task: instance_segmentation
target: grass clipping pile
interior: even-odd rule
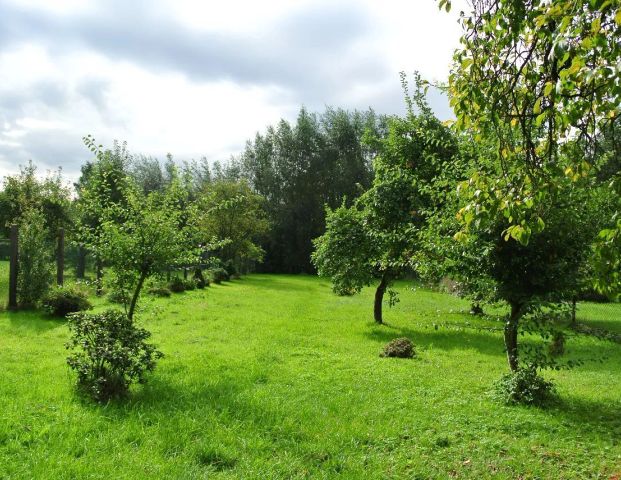
[[[405,337],[404,337],[394,339],[388,343],[380,354],[380,357],[408,358],[413,358],[415,355],[415,351],[414,346],[411,340]]]

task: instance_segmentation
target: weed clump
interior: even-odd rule
[[[380,355],[382,357],[410,358],[411,358],[415,355],[415,351],[414,346],[410,339],[403,337],[394,339],[386,345]]]

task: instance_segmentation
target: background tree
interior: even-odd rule
[[[63,182],[60,170],[49,174],[43,179],[38,178],[36,168],[30,161],[26,166],[20,167],[20,174],[4,177],[3,188],[0,192],[0,230],[6,236],[12,223],[17,223],[24,214],[32,210],[40,211],[43,217],[46,231],[51,242],[56,236],[59,228],[64,228],[70,230],[73,223],[70,190]]]
[[[45,224],[45,218],[42,212],[34,208],[30,208],[22,213],[19,219],[19,261],[17,294],[20,307],[29,308],[36,307],[43,298],[52,284],[53,276],[53,246],[49,239],[49,233]]]
[[[384,138],[371,138],[379,148],[379,153],[374,162],[374,178],[371,188],[358,198],[349,211],[344,205],[335,211],[328,209],[326,233],[315,241],[316,248],[313,258],[320,274],[331,276],[336,293],[356,293],[375,278],[380,279],[376,292],[374,306],[374,317],[377,323],[382,323],[382,305],[384,294],[395,278],[412,267],[416,268],[415,258],[421,246],[421,233],[438,198],[435,190],[444,165],[452,163],[458,153],[456,141],[450,131],[434,117],[425,100],[422,82],[417,74],[415,92],[410,98],[404,76],[403,81],[409,113],[406,118],[390,118],[388,124],[388,135]]]
[[[226,173],[246,179],[253,190],[265,199],[271,230],[262,246],[266,252],[263,269],[267,271],[296,273],[313,271],[310,261],[312,239],[324,233],[324,217],[325,205],[335,208],[340,205],[344,195],[353,200],[369,187],[372,176],[371,162],[376,152],[363,142],[362,138],[367,130],[374,132],[377,137],[381,136],[385,120],[371,112],[351,112],[329,108],[321,115],[313,114],[302,108],[294,125],[282,120],[276,127],[269,127],[264,134],[258,134],[253,141],[249,141],[243,154],[233,162]],[[214,165],[214,178],[219,173]]]
[[[216,252],[223,264],[230,264],[236,272],[247,272],[249,262],[262,261],[264,252],[258,243],[268,231],[269,225],[264,208],[264,199],[259,195],[253,192],[245,181],[228,181],[220,180],[209,184],[202,194],[200,200],[201,209],[205,212],[199,227],[207,239],[216,238],[228,241]]]

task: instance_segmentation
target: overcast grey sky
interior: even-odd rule
[[[222,160],[242,150],[245,141],[283,117],[293,121],[301,104],[314,111],[322,111],[325,105],[363,109],[370,107],[381,113],[404,113],[398,72],[419,70],[427,79],[443,81],[447,78],[452,52],[459,42],[458,7],[449,14],[438,11],[435,0],[353,0],[349,1],[285,0],[211,2],[187,0],[0,0],[0,177],[14,172],[31,158],[42,172],[61,166],[68,178],[75,178],[81,164],[91,157],[80,139],[89,133],[106,146],[116,139],[128,141],[130,151],[162,157],[169,151],[179,160],[206,156],[211,160]],[[452,116],[445,99],[434,93],[429,100],[440,119]]]

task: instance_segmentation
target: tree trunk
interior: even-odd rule
[[[95,267],[96,273],[96,295],[100,297],[103,293],[103,268],[102,264],[101,259],[97,258],[96,261]]]
[[[77,260],[76,271],[76,279],[84,279],[85,275],[86,265],[86,250],[81,244],[78,248]]]
[[[133,320],[133,317],[136,305],[138,299],[143,285],[147,275],[142,274],[140,276],[132,297],[127,315],[130,320]]]
[[[385,272],[382,276],[380,283],[377,288],[375,293],[374,312],[374,316],[375,322],[379,324],[383,324],[382,306],[383,302],[383,298],[388,285],[388,273]]]
[[[574,327],[576,326],[576,313],[577,299],[575,295],[572,299],[571,321],[571,326]]]
[[[519,366],[518,359],[518,331],[519,321],[522,315],[522,305],[518,303],[511,303],[511,312],[505,325],[504,334],[505,345],[507,353],[507,358],[509,366],[512,372],[517,371]]]

